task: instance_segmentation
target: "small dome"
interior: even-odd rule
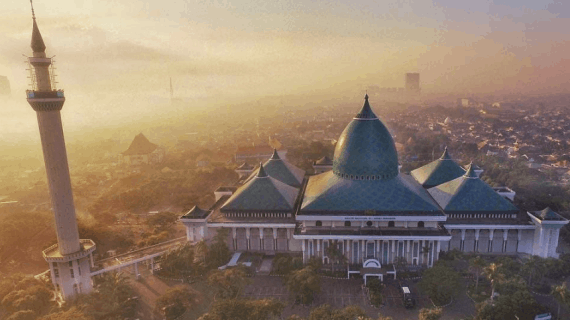
[[[344,130],[339,139],[335,149],[333,163],[333,172],[343,178],[349,178],[354,177],[355,179],[372,177],[376,180],[392,179],[398,175],[398,160],[397,153],[394,142],[391,135],[383,123],[379,120],[370,107],[368,100],[368,96],[366,96],[364,105],[360,111]]]

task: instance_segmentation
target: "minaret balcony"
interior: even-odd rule
[[[33,65],[34,66],[48,66],[52,63],[52,59],[51,58],[43,57],[28,57],[29,63]]]
[[[59,252],[58,244],[53,245],[42,251],[44,259],[48,262],[66,262],[83,258],[89,256],[96,249],[96,245],[92,240],[88,239],[80,239],[80,250],[71,254],[63,255]]]
[[[27,90],[26,92],[27,96],[27,100],[32,107],[36,111],[57,111],[61,110],[65,101],[64,90],[43,91],[39,91]]]

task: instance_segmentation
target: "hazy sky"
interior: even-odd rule
[[[558,92],[570,89],[570,61],[567,54],[570,50],[570,1],[498,0],[494,1],[452,0],[365,1],[359,0],[315,1],[244,0],[240,1],[124,0],[37,0],[34,4],[39,26],[47,46],[47,54],[56,56],[60,86],[66,89],[67,101],[64,111],[64,123],[69,126],[91,125],[95,122],[123,120],[154,115],[152,106],[168,101],[168,79],[172,76],[176,95],[194,99],[197,109],[211,103],[225,103],[272,95],[335,91],[354,91],[357,97],[366,86],[402,87],[404,72],[420,72],[423,92],[475,93],[493,91],[531,93]],[[12,85],[12,99],[6,108],[12,130],[27,130],[35,126],[32,112],[23,99],[27,81],[23,54],[30,54],[31,17],[29,1],[23,0],[4,0],[0,14],[0,75],[7,75]]]

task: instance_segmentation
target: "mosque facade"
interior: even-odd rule
[[[482,170],[472,163],[464,169],[452,159],[446,150],[440,158],[407,174],[400,173],[397,153],[393,139],[386,127],[373,111],[366,95],[364,104],[339,137],[332,160],[324,158],[314,163],[315,175],[310,175],[290,163],[275,151],[271,157],[254,169],[249,167],[240,184],[232,188],[224,187],[216,191],[216,203],[206,210],[195,207],[179,219],[185,225],[189,242],[207,240],[215,235],[217,228],[229,229],[228,244],[230,250],[262,252],[269,255],[281,252],[300,253],[305,262],[314,257],[328,263],[327,248],[334,245],[343,254],[350,265],[365,266],[370,261],[386,266],[404,260],[409,265],[432,266],[442,252],[455,249],[465,252],[505,255],[525,254],[546,257],[557,257],[559,231],[568,221],[549,208],[535,212],[524,211],[516,207],[511,200],[513,195],[510,189],[494,189],[478,178]]]

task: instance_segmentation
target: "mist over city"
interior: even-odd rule
[[[347,319],[406,319],[541,320],[570,318],[570,116],[570,2],[558,0],[524,0],[288,1],[24,0],[9,0],[0,11],[0,302],[0,319],[19,320],[82,319]]]

